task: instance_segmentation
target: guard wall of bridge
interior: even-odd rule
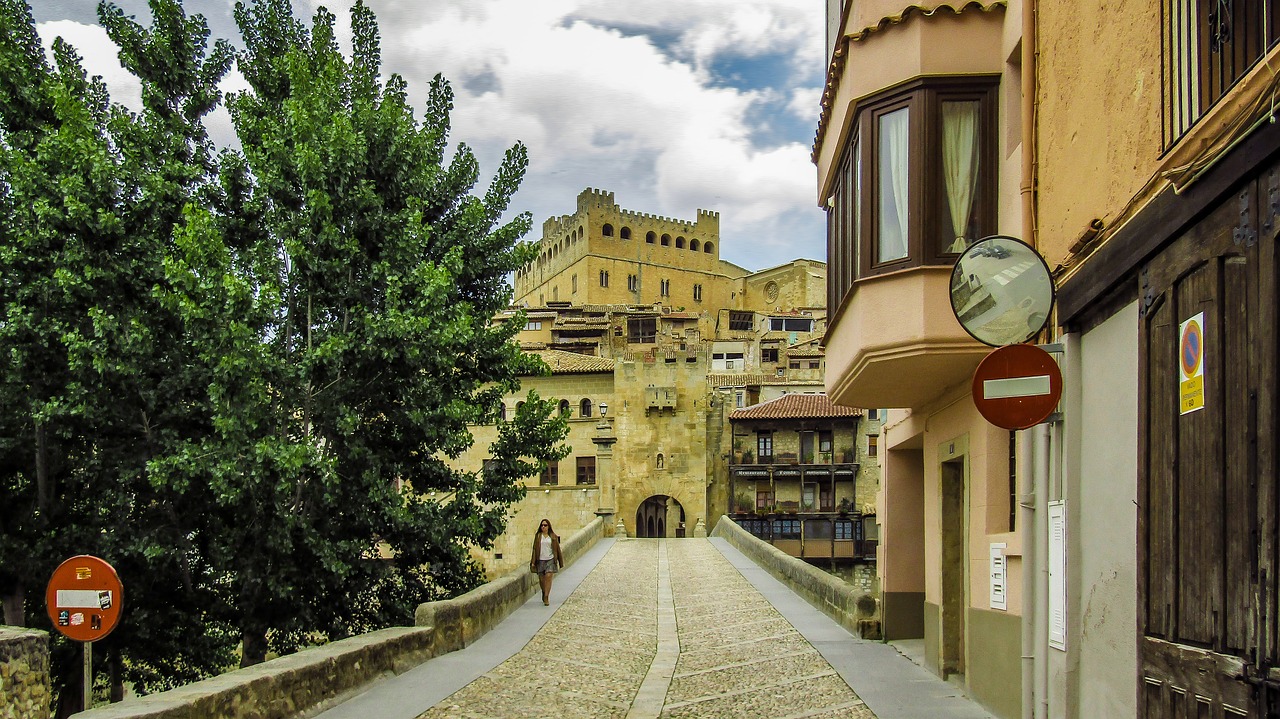
[[[211,717],[242,719],[288,719],[303,713],[311,714],[351,698],[372,681],[400,674],[433,657],[465,647],[499,623],[538,589],[537,577],[524,567],[456,598],[419,605],[415,614],[415,626],[390,628],[312,648],[167,691],[78,713],[75,719],[204,719]],[[599,517],[561,543],[565,561],[569,565],[592,547],[603,535],[604,522]]]

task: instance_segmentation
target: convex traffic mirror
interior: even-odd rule
[[[994,235],[979,240],[965,250],[955,264],[951,278],[950,295],[952,309],[963,328],[978,341],[997,347],[1026,342],[1037,335],[1048,320],[1055,296],[1049,269],[1039,253],[1022,241],[1008,236]]]

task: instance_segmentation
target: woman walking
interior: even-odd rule
[[[530,566],[530,571],[538,574],[542,591],[542,597],[544,605],[549,605],[549,595],[554,575],[564,564],[560,546],[560,538],[553,530],[549,519],[543,519],[534,538]]]

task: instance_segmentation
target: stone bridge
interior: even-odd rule
[[[319,717],[323,719],[431,719],[489,717],[776,717],[983,718],[991,716],[964,697],[960,689],[934,677],[887,644],[860,639],[850,630],[859,621],[851,602],[841,599],[840,581],[778,552],[726,521],[711,539],[602,539],[598,527],[565,541],[570,563],[556,578],[549,607],[542,604],[534,576],[524,573],[502,578],[465,597],[420,607],[417,628],[391,629],[302,652],[175,690],[77,714],[82,719],[210,717]]]

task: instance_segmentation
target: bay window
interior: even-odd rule
[[[948,265],[972,242],[996,232],[998,75],[928,77],[910,81],[863,101],[857,109],[833,179],[828,205],[829,308],[834,312],[854,284],[862,278],[917,266]]]

